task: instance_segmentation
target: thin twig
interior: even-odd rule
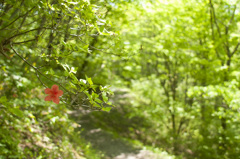
[[[118,56],[122,56],[118,54],[110,53],[109,53],[102,50],[106,50],[104,49],[100,49],[93,46],[89,45],[90,48],[104,53],[113,55]],[[87,45],[87,43],[85,43],[82,39],[78,37],[78,38],[82,43]],[[108,48],[107,49],[109,49],[113,46],[113,45]]]
[[[238,43],[234,49],[231,55],[232,57],[234,54],[237,50],[240,45],[240,42],[238,42]]]
[[[36,72],[36,75],[38,79],[45,88],[47,88],[47,87],[42,81],[39,76],[38,72],[34,71]]]
[[[27,41],[15,42],[11,43],[15,45],[16,44],[20,44],[29,42],[37,40],[37,38],[33,38],[35,39],[25,40]]]
[[[28,65],[36,71],[34,72],[36,72],[49,80],[55,83],[56,83],[65,90],[65,91],[70,93],[71,94],[73,93],[69,91],[62,85],[62,84],[53,80],[45,75],[35,67],[32,65],[18,53],[16,51],[13,47],[11,43],[10,45],[11,49],[13,50],[16,55],[20,58]]]
[[[28,33],[34,31],[41,29],[39,28],[44,29],[52,29],[50,28],[44,27],[40,27],[38,28],[32,29],[27,31],[16,34],[6,40],[7,41],[17,36],[21,36],[20,35]]]
[[[214,22],[217,28],[219,35],[220,38],[221,36],[221,32],[217,22],[217,20],[214,7],[211,0],[209,2],[209,3],[212,10],[213,15],[214,19]]]
[[[15,22],[20,18],[25,16],[36,7],[34,5],[34,7],[25,13],[25,14],[18,17],[13,21],[9,24],[2,28],[0,30],[3,30],[11,25]]]
[[[229,27],[232,22],[234,18],[236,9],[236,5],[234,5],[234,8],[232,16],[229,22],[228,27]]]

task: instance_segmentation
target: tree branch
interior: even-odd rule
[[[12,45],[25,43],[37,40],[37,38],[33,38],[35,39],[32,39],[24,41],[19,42],[15,42],[11,43],[14,44]]]
[[[220,38],[221,36],[221,32],[217,22],[217,19],[215,14],[215,10],[211,0],[209,0],[210,8],[211,6],[213,16],[214,18],[214,22],[217,28],[219,35]]]
[[[238,42],[238,43],[234,49],[231,55],[232,56],[235,54],[240,44],[240,42]]]
[[[232,22],[234,18],[236,9],[236,5],[235,4],[232,16],[229,22],[228,27],[229,27]]]
[[[32,65],[18,53],[16,51],[13,47],[11,43],[10,45],[11,49],[13,50],[16,55],[20,58],[28,65],[35,70],[36,73],[41,75],[47,79],[55,83],[56,83],[61,87],[67,92],[71,94],[73,94],[65,88],[62,84],[53,80],[45,75],[35,67]],[[41,80],[40,81],[42,84]]]
[[[27,14],[35,8],[35,5],[34,7],[27,11],[25,14],[18,17],[9,24],[2,28],[0,30],[3,30],[11,25],[15,22],[22,17],[26,16]]]
[[[50,28],[44,27],[41,27],[33,29],[27,31],[16,34],[6,40],[6,41],[11,40],[11,39],[24,34],[34,31],[41,29],[39,28],[44,29],[52,29]]]

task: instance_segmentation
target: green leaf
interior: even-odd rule
[[[4,104],[5,102],[6,104],[7,100],[6,96],[2,96],[0,99],[0,103]]]
[[[73,73],[69,73],[69,76],[73,79],[73,83],[75,84],[79,84],[77,83],[79,82],[77,78]]]
[[[11,108],[7,109],[10,110],[8,111],[14,114],[19,117],[23,117],[24,115],[22,111],[20,110],[18,109],[20,108]]]
[[[95,98],[94,100],[99,103],[102,104],[103,103],[99,98]]]
[[[106,92],[103,92],[102,95],[102,97],[105,103],[107,103],[108,99],[107,94],[106,96]]]
[[[101,33],[101,32],[97,24],[94,25],[97,30],[100,35]]]
[[[91,85],[93,85],[92,79],[91,78],[87,78],[88,83]]]
[[[103,24],[100,28],[100,31],[103,32],[105,26]]]
[[[110,107],[103,107],[102,110],[108,112],[113,108]]]

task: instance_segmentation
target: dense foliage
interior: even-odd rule
[[[163,149],[179,158],[212,158],[216,159],[229,158],[237,159],[240,155],[240,117],[239,113],[240,93],[240,73],[239,69],[240,49],[240,1],[236,0],[143,0],[139,1],[123,0],[40,0],[36,1],[28,0],[2,0],[0,6],[0,126],[0,158],[94,158],[101,158],[102,154],[98,153],[87,144],[80,136],[77,130],[81,129],[75,118],[70,118],[70,114],[76,110],[88,109],[92,111],[91,115],[98,120],[92,120],[96,126],[113,133],[120,137],[140,141],[144,145]],[[44,88],[50,88],[55,84],[64,92],[59,105],[45,100]]]

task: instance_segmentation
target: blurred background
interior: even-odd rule
[[[22,158],[27,159],[85,159],[236,159],[240,159],[240,45],[240,0],[235,0],[0,0],[0,159]],[[50,88],[55,84],[65,93],[60,98],[60,104],[43,100],[47,96],[43,89]]]

